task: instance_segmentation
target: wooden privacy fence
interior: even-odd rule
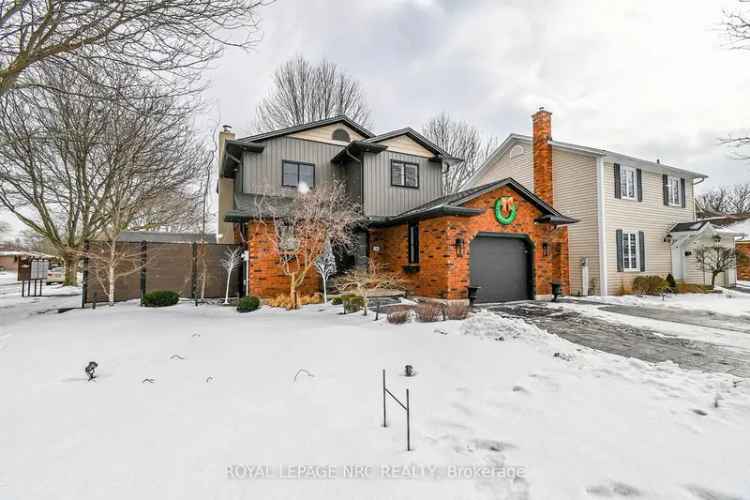
[[[221,263],[226,251],[239,246],[233,245],[209,243],[141,242],[122,241],[116,243],[115,250],[118,254],[125,256],[116,268],[120,275],[115,281],[115,301],[121,301],[142,298],[142,294],[158,290],[169,290],[177,292],[183,298],[200,298],[202,289],[204,298],[224,298],[226,289],[226,272]],[[87,303],[107,301],[108,278],[107,273],[108,262],[105,257],[111,249],[109,242],[90,241],[85,244],[87,249],[83,269],[83,306]],[[242,284],[242,264],[233,271],[229,287],[229,296],[233,297],[240,293]],[[205,289],[203,283],[205,275]]]

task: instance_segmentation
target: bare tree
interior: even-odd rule
[[[744,264],[748,258],[745,254],[738,252],[734,246],[728,247],[717,244],[712,246],[701,246],[695,250],[695,257],[698,264],[698,268],[705,273],[707,272],[711,274],[711,287],[715,286],[716,279],[718,275],[729,270],[734,269],[739,265]]]
[[[696,197],[696,202],[701,210],[713,212],[721,214],[740,214],[738,215],[750,214],[750,183],[742,183],[729,186],[720,186]]]
[[[495,137],[484,138],[477,128],[462,121],[456,121],[444,112],[429,120],[422,128],[423,135],[455,157],[463,160],[459,163],[451,166],[443,177],[445,193],[451,193],[459,191],[467,181],[492,152],[498,143]]]
[[[273,79],[273,88],[269,95],[263,99],[256,109],[257,127],[259,131],[267,131],[302,124],[343,114],[364,126],[369,126],[370,112],[360,83],[344,72],[334,63],[324,60],[316,65],[299,56],[281,65],[275,72]]]
[[[363,314],[367,316],[368,310],[368,305],[371,298],[384,290],[399,290],[404,288],[405,282],[397,274],[389,272],[382,271],[377,264],[374,259],[370,259],[367,267],[357,267],[347,272],[336,280],[336,286],[343,291],[352,291],[364,299],[364,309]]]
[[[229,289],[232,273],[240,264],[242,251],[240,247],[235,247],[230,249],[226,249],[224,255],[221,260],[222,267],[226,273],[226,288],[224,305],[229,304]]]
[[[271,251],[277,259],[283,274],[290,278],[290,298],[293,309],[299,308],[298,292],[308,273],[325,250],[327,242],[338,248],[351,248],[354,241],[353,229],[361,217],[359,207],[349,199],[342,184],[334,183],[327,187],[317,187],[311,190],[301,190],[292,198],[282,199],[278,197],[264,196],[259,200],[258,210],[267,217],[259,221]]]
[[[4,221],[0,221],[0,236],[4,236],[8,233],[10,233],[11,229],[10,224]]]
[[[315,268],[322,280],[323,296],[323,304],[327,303],[327,286],[329,278],[336,272],[337,268],[332,246],[328,239],[324,245],[324,249],[322,253],[315,261]]]
[[[40,83],[27,71],[41,64],[77,67],[82,60],[97,70],[88,74],[95,75],[115,65],[145,69],[152,72],[166,72],[171,76],[193,79],[208,62],[220,56],[225,46],[249,48],[257,41],[258,23],[257,12],[263,0],[118,0],[108,1],[86,0],[16,0],[0,2],[0,96],[16,86]]]
[[[26,226],[49,241],[66,263],[66,284],[75,284],[77,263],[85,241],[99,237],[114,240],[125,229],[179,228],[195,223],[196,201],[193,185],[201,178],[194,159],[202,155],[200,143],[194,140],[189,115],[193,107],[173,97],[165,97],[162,89],[144,82],[141,75],[129,68],[121,68],[104,86],[93,83],[76,71],[63,67],[45,69],[45,80],[50,86],[12,90],[0,102],[0,204],[12,212]],[[57,88],[82,88],[86,96],[51,90]]]

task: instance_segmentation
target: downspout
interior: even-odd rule
[[[600,291],[600,295],[604,296],[608,295],[608,270],[607,239],[605,200],[605,186],[604,157],[598,156],[596,162],[597,190],[597,207],[598,229],[599,277]]]

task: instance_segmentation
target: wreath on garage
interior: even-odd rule
[[[495,205],[495,216],[498,222],[504,225],[511,224],[516,218],[518,206],[514,201],[512,196],[505,196],[496,200]]]

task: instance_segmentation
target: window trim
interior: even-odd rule
[[[419,222],[412,222],[407,225],[407,260],[409,265],[419,265],[419,260],[420,249],[419,246]],[[416,237],[415,239],[413,231],[416,231]]]
[[[620,165],[620,191],[621,199],[625,200],[634,201],[638,200],[638,189],[637,170],[635,167],[624,165]],[[632,172],[633,190],[633,196],[628,196],[628,174]]]
[[[669,175],[667,176],[668,196],[668,206],[673,207],[681,208],[682,206],[681,179],[678,177]],[[676,197],[676,201],[672,200]]]
[[[388,172],[390,185],[392,187],[399,187],[411,189],[419,189],[420,185],[420,167],[419,163],[411,162],[405,160],[391,159],[390,163],[390,167]],[[416,186],[410,186],[405,184],[406,180],[406,173],[405,175],[407,165],[416,167]],[[393,181],[393,175],[392,175],[394,163],[398,163],[402,165],[402,169],[401,178],[403,184],[394,184]]]
[[[623,272],[628,273],[636,273],[641,272],[641,258],[642,260],[639,234],[639,230],[630,230],[622,229],[622,240],[621,244],[622,248],[622,262]],[[631,256],[629,254],[629,246],[625,243],[629,236],[635,237],[635,267],[628,267],[626,264]],[[628,254],[628,258],[626,258],[626,253]]]
[[[290,160],[282,160],[281,165],[281,187],[292,188],[296,189],[299,187],[300,177],[300,166],[304,165],[307,166],[311,166],[313,169],[313,182],[312,186],[307,186],[311,189],[315,189],[316,179],[316,164],[302,161]],[[297,166],[297,182],[295,185],[291,185],[285,184],[284,179],[284,167],[286,164],[295,165]]]

